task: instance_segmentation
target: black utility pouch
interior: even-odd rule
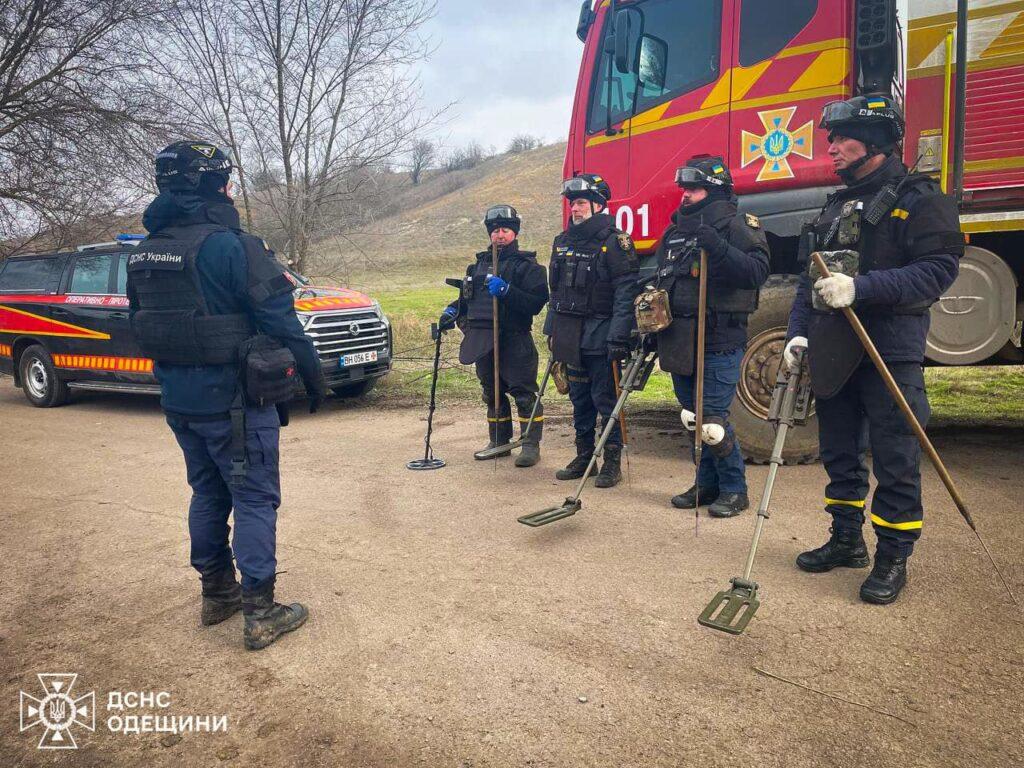
[[[250,338],[240,346],[241,370],[246,400],[250,406],[260,407],[287,402],[295,396],[297,388],[297,370],[295,358],[289,349],[272,337],[261,335]]]

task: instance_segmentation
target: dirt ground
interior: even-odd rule
[[[333,402],[317,416],[298,415],[282,435],[283,504],[278,525],[279,598],[306,600],[312,611],[307,626],[258,654],[242,650],[241,615],[213,628],[200,628],[198,579],[188,565],[187,494],[181,457],[154,399],[88,394],[64,409],[34,410],[6,378],[0,387],[0,435],[8,453],[0,483],[0,765],[7,766],[577,766],[868,766],[1001,768],[1024,765],[1024,628],[932,469],[925,469],[926,525],[904,596],[890,607],[867,606],[856,597],[866,570],[807,575],[793,567],[795,554],[824,540],[828,523],[820,509],[824,474],[819,465],[783,468],[755,574],[762,587],[762,607],[744,636],[734,637],[700,627],[695,616],[741,568],[755,518],[700,521],[670,508],[667,497],[688,486],[692,471],[682,460],[682,438],[642,424],[633,428],[629,481],[610,491],[589,489],[580,515],[535,531],[515,523],[517,515],[559,502],[570,491],[551,476],[570,456],[569,424],[552,418],[541,465],[529,470],[471,460],[483,434],[479,408],[439,411],[434,445],[449,467],[434,473],[412,473],[404,465],[422,451],[423,409],[385,410]],[[958,431],[936,439],[1000,565],[1018,594],[1024,596],[1023,434]],[[40,728],[18,733],[19,689],[39,697],[38,672],[77,672],[74,695],[97,691],[97,730],[77,730],[77,752],[37,752]],[[105,705],[109,691],[168,691],[171,707],[134,713],[228,716],[227,733],[110,734]],[[758,669],[878,710],[841,701],[759,674]],[[752,497],[759,498],[766,468],[749,467]]]

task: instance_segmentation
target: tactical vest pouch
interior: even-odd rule
[[[859,274],[860,256],[857,251],[847,250],[818,252],[831,274],[843,274],[854,278]],[[817,291],[813,289],[813,284],[823,277],[815,262],[812,260],[809,266],[809,275],[812,288],[812,304],[814,309],[821,312],[833,313],[836,311],[822,301]]]
[[[246,399],[250,406],[261,407],[286,402],[294,397],[297,387],[297,367],[295,359],[291,351],[274,338],[262,334],[249,339],[240,346],[239,351],[242,362],[241,368]]]
[[[657,333],[668,327],[673,322],[668,293],[666,290],[649,286],[634,299],[634,309],[636,318],[637,328],[640,333]]]
[[[859,244],[861,236],[861,227],[863,216],[863,202],[859,200],[850,200],[845,203],[840,214],[837,235],[837,243],[841,246],[848,248],[855,247]]]
[[[569,383],[566,363],[561,362],[555,362],[552,366],[551,375],[558,394],[567,395],[569,392]]]

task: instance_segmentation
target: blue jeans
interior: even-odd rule
[[[244,480],[236,486],[230,482],[232,433],[230,420],[198,421],[168,413],[167,420],[184,454],[188,482],[192,490],[188,520],[191,543],[191,564],[201,575],[232,567],[232,550],[228,544],[230,529],[228,519],[233,509],[235,529],[232,545],[245,590],[257,590],[274,580],[276,568],[276,529],[277,509],[280,504],[279,461],[279,418],[275,406],[246,409],[246,452],[248,467]]]
[[[704,375],[703,411],[705,416],[718,416],[726,420],[726,432],[734,441],[733,450],[726,457],[718,458],[705,446],[702,452],[701,463],[697,473],[697,485],[703,489],[717,489],[723,493],[747,493],[744,461],[735,437],[733,426],[728,421],[729,410],[736,393],[744,349],[738,348],[725,352],[709,353],[705,356]],[[695,389],[695,377],[672,374],[675,394],[680,404],[688,410],[694,411]]]

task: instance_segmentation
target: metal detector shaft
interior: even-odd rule
[[[572,498],[578,500],[590,476],[591,471],[602,454],[606,443],[616,425],[619,416],[626,400],[631,392],[636,380],[644,366],[646,355],[639,351],[631,361],[621,382],[621,392],[606,422],[589,463]]]
[[[617,398],[621,393],[619,361],[614,361],[612,364],[613,381]],[[624,408],[619,414],[620,429],[622,436],[622,441],[624,446],[628,446],[628,436]]]

